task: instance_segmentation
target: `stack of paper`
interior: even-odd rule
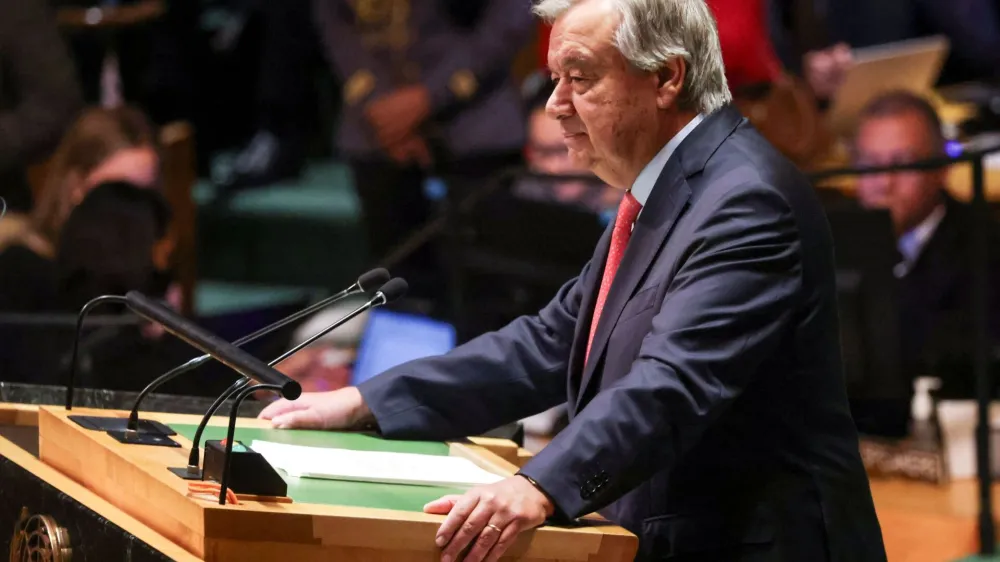
[[[493,483],[503,479],[503,477],[483,469],[467,459],[457,457],[385,452],[361,451],[343,449],[301,446],[255,440],[250,447],[262,455],[273,467],[285,471],[288,476],[415,485],[457,487],[465,488]]]

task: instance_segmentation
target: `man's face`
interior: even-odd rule
[[[628,187],[623,179],[635,165],[634,159],[648,156],[645,147],[655,133],[651,124],[656,123],[658,80],[655,74],[638,72],[630,65],[612,44],[613,35],[620,21],[617,11],[606,0],[584,0],[574,6],[554,23],[550,40],[548,64],[555,82],[555,90],[547,105],[547,113],[557,120],[571,159],[576,166],[589,169],[609,184],[621,188]]]
[[[902,234],[915,227],[929,215],[940,202],[940,190],[944,184],[945,170],[908,171],[860,176],[858,182],[858,198],[863,207],[877,209],[889,209],[897,232]],[[908,111],[903,113],[870,118],[860,125],[856,139],[857,164],[861,166],[880,166],[907,163],[939,155],[939,150],[925,120],[916,112]]]

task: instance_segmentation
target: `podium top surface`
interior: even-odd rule
[[[288,487],[288,495],[293,501],[303,503],[372,508],[414,512],[422,512],[424,505],[445,495],[464,493],[462,489],[437,486],[420,486],[325,479],[287,477],[283,475]],[[263,428],[241,427],[236,430],[235,439],[249,446],[255,439],[294,445],[337,448],[366,451],[409,453],[443,456],[449,456],[449,446],[442,442],[393,441],[366,434],[322,431],[294,430],[282,430]],[[180,435],[191,440],[198,426],[192,424],[167,424]],[[226,428],[208,426],[204,432],[203,440],[220,440],[226,438]]]
[[[422,513],[423,504],[455,491],[449,488],[378,483],[286,478],[291,502],[247,499],[234,506],[189,496],[188,484],[167,469],[185,466],[198,416],[150,413],[142,416],[171,426],[179,434],[173,437],[180,448],[122,444],[104,432],[87,429],[68,419],[71,414],[95,415],[125,418],[129,413],[121,411],[39,407],[38,414],[40,460],[97,493],[107,501],[206,562],[237,560],[283,561],[291,558],[308,562],[325,560],[424,562],[441,556],[433,540],[444,516]],[[511,558],[534,562],[626,562],[632,560],[638,547],[636,536],[605,521],[588,518],[568,527],[546,525],[519,536],[511,548]],[[249,445],[255,438],[304,445],[443,455],[466,458],[479,467],[500,476],[513,474],[518,468],[477,441],[436,443],[388,440],[364,434],[271,429],[269,422],[255,419],[239,419],[235,438]],[[226,420],[220,417],[212,419],[202,439],[222,439]]]

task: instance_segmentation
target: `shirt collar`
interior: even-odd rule
[[[703,114],[698,114],[667,143],[661,149],[644,168],[636,179],[631,188],[631,193],[641,205],[645,206],[650,194],[658,179],[660,174],[674,152],[681,143],[705,117]]]
[[[894,266],[894,272],[897,278],[905,277],[918,259],[926,245],[933,236],[947,212],[947,207],[943,204],[937,207],[918,225],[900,237],[897,244],[904,261]]]
[[[946,208],[943,204],[938,206],[922,221],[915,227],[901,237],[900,244],[902,252],[909,262],[916,259],[922,251],[924,247],[933,235],[946,214]]]

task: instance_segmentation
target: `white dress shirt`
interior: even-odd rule
[[[897,277],[902,277],[906,275],[920,256],[924,248],[933,236],[946,214],[946,205],[940,204],[928,216],[915,227],[901,236],[897,242],[898,249],[903,258],[903,263],[897,265],[894,271]]]
[[[668,142],[662,148],[644,168],[637,177],[630,189],[632,194],[640,204],[644,207],[662,171],[677,148],[683,141],[705,118],[704,114],[699,114],[686,125]]]

